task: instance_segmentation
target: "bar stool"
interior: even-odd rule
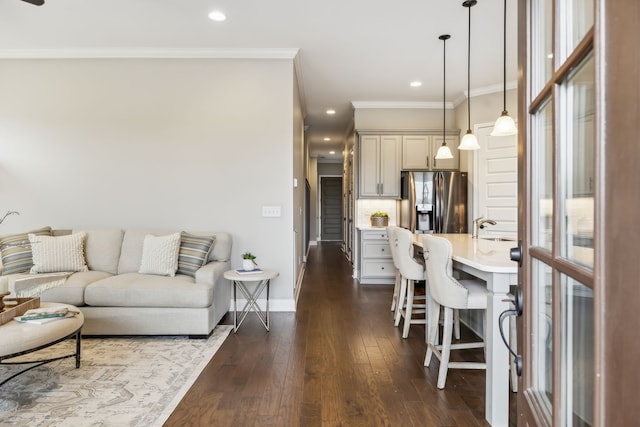
[[[409,330],[411,324],[426,324],[426,304],[416,304],[413,302],[419,298],[415,296],[415,281],[426,281],[425,266],[420,263],[414,258],[413,249],[413,234],[408,230],[399,227],[395,229],[395,249],[397,262],[396,267],[399,270],[401,278],[395,320],[395,326],[398,326],[401,318],[404,318],[403,331],[402,338],[408,338]],[[425,314],[425,316],[413,319],[413,314]],[[425,295],[427,293],[425,285]]]
[[[396,250],[396,229],[399,227],[393,226],[387,226],[387,235],[389,243],[391,255],[395,269],[396,274],[391,306],[391,309],[394,313],[394,320],[395,318],[395,312],[398,306],[398,301],[401,283],[401,277],[399,269],[395,267],[397,264],[396,257],[397,259]]]
[[[450,362],[450,354],[451,350],[475,348],[484,348],[484,342],[461,343],[452,344],[453,323],[454,309],[483,309],[486,325],[487,291],[485,283],[479,280],[456,280],[452,274],[452,249],[451,244],[447,239],[428,235],[422,237],[426,270],[429,281],[430,307],[433,321],[429,322],[428,328],[429,332],[424,366],[429,366],[433,354],[440,360],[437,388],[443,389],[445,385],[448,368],[461,369],[486,369],[486,363],[472,362]],[[436,340],[441,306],[444,310],[444,326],[442,336],[442,345],[437,345]]]

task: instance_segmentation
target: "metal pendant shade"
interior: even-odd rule
[[[514,120],[510,117],[506,107],[506,29],[506,10],[507,2],[504,0],[503,34],[503,73],[504,71],[503,80],[503,110],[500,117],[496,121],[493,129],[490,135],[493,136],[508,136],[517,134],[517,128]]]
[[[439,36],[439,40],[443,40],[443,141],[436,154],[435,159],[452,159],[453,157],[452,153],[446,142],[446,88],[446,42],[451,36],[447,34]]]
[[[476,136],[472,133],[470,123],[471,123],[470,102],[470,57],[471,29],[471,8],[478,2],[475,0],[466,0],[461,4],[469,9],[468,30],[468,58],[467,81],[467,106],[468,128],[466,133],[462,139],[458,148],[460,150],[477,150],[480,148]]]

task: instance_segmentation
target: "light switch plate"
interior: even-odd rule
[[[281,217],[281,207],[279,206],[263,206],[262,209],[262,216],[265,217]]]

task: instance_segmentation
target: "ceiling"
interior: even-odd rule
[[[312,155],[324,161],[339,159],[341,147],[353,115],[352,101],[388,105],[403,103],[442,103],[442,43],[437,36],[447,33],[453,37],[447,42],[447,102],[462,100],[466,90],[468,9],[462,6],[462,0],[325,0],[321,1],[279,0],[47,0],[43,6],[38,7],[19,0],[0,0],[0,57],[14,57],[16,51],[33,50],[35,56],[60,50],[143,49],[297,49],[305,103],[307,135]],[[471,10],[471,90],[500,89],[503,81],[502,40],[503,0],[480,0]],[[507,82],[516,81],[516,1],[509,1],[507,13]],[[213,22],[207,15],[214,10],[224,11],[228,19],[224,22]],[[422,87],[414,88],[408,84],[415,80],[423,81]],[[325,113],[331,108],[337,111],[332,117]]]

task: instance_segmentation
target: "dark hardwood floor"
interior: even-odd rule
[[[337,243],[322,243],[311,249],[296,313],[271,313],[271,330],[268,334],[252,312],[235,335],[231,334],[167,421],[166,426],[484,426],[484,401],[485,371],[450,370],[445,390],[436,389],[438,361],[434,358],[430,368],[423,367],[425,350],[424,325],[412,325],[409,338],[402,340],[400,328],[394,328],[390,308],[392,286],[361,285],[351,278],[351,269]],[[482,358],[482,351],[470,350],[463,357]],[[227,315],[222,323],[232,324],[232,316]]]

